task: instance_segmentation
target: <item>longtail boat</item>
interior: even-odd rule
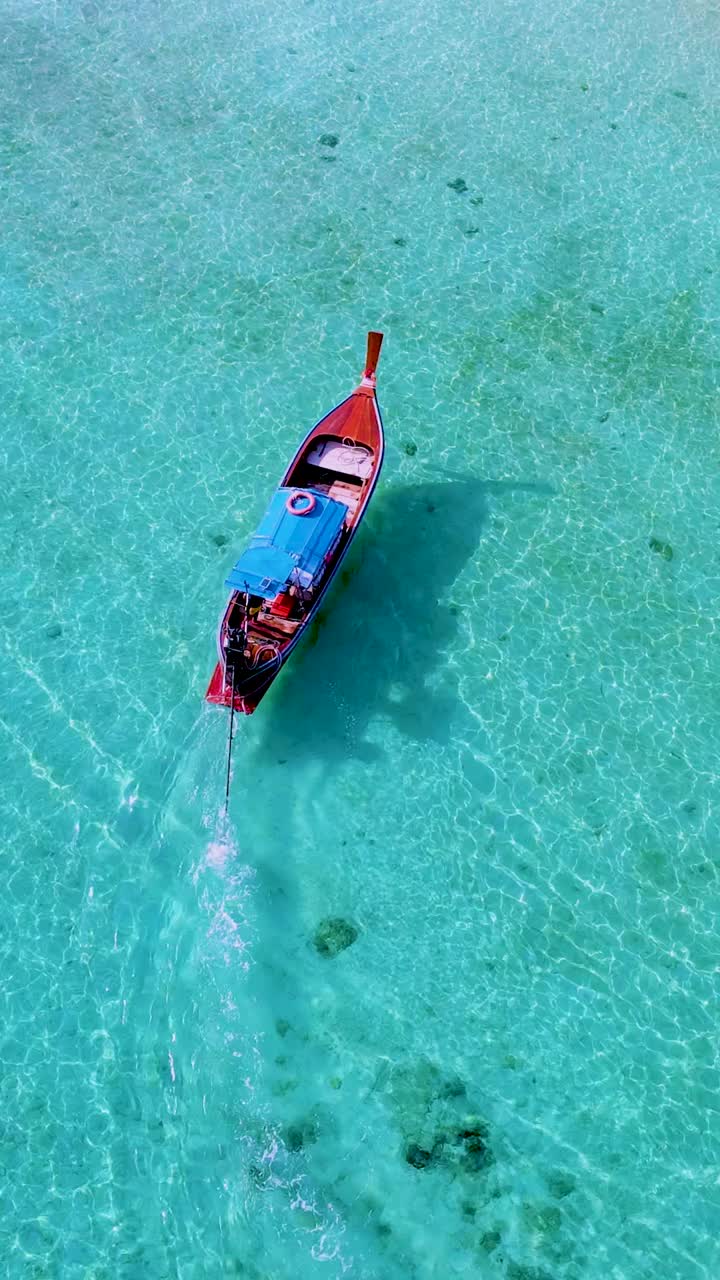
[[[316,615],[362,521],[380,474],[384,448],[383,426],[376,395],[376,371],[383,335],[372,330],[368,335],[366,364],[359,386],[314,426],[299,446],[249,544],[225,581],[231,592],[216,633],[218,660],[206,693],[207,702],[231,709],[227,796],[229,787],[233,712],[252,714]]]

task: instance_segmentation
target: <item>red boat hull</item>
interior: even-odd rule
[[[225,673],[223,665],[219,661],[215,667],[204,700],[214,705],[230,708],[232,700],[232,687],[225,682]],[[278,674],[276,670],[272,677],[252,696],[235,694],[235,711],[250,715],[256,708],[262,697]]]
[[[316,424],[304,439],[280,482],[280,487],[307,486],[322,490],[337,501],[345,502],[348,508],[341,540],[328,563],[317,593],[301,618],[292,623],[277,609],[264,614],[261,620],[249,623],[249,641],[258,645],[258,657],[262,658],[262,640],[266,637],[266,646],[274,655],[272,663],[257,662],[242,673],[242,688],[231,685],[225,659],[228,631],[240,598],[238,592],[232,592],[217,630],[218,659],[205,696],[211,704],[230,708],[234,698],[235,710],[249,715],[254,711],[315,616],[359,527],[379,477],[384,454],[384,433],[375,391],[375,368],[383,335],[373,333],[369,336],[366,369],[360,386],[346,399]],[[352,453],[362,458],[362,480],[358,480],[359,470],[352,476],[326,464],[327,451]],[[307,478],[311,470],[322,474],[323,484]]]

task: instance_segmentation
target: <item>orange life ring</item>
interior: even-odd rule
[[[310,492],[301,490],[296,490],[288,496],[286,503],[286,509],[290,514],[298,516],[304,516],[309,514],[314,510],[317,500],[314,494]],[[300,499],[308,503],[298,509],[295,504]]]

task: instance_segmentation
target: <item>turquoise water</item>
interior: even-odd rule
[[[277,3],[6,2],[0,26],[2,596],[0,809],[5,875],[0,917],[0,1275],[21,1278],[446,1280],[714,1280],[720,1267],[718,996],[718,517],[718,12],[704,4],[495,0],[494,5]],[[368,327],[386,330],[378,387],[388,435],[386,470],[366,525],[319,625],[253,718],[239,724],[230,815],[223,819],[225,717],[203,704],[226,575],[304,430],[356,384]],[[328,920],[344,920],[339,954],[321,954]]]

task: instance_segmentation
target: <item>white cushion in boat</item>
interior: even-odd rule
[[[315,446],[307,456],[307,462],[340,474],[352,475],[365,480],[370,474],[372,466],[372,455],[371,451],[361,446],[343,444],[337,441],[325,441]]]

